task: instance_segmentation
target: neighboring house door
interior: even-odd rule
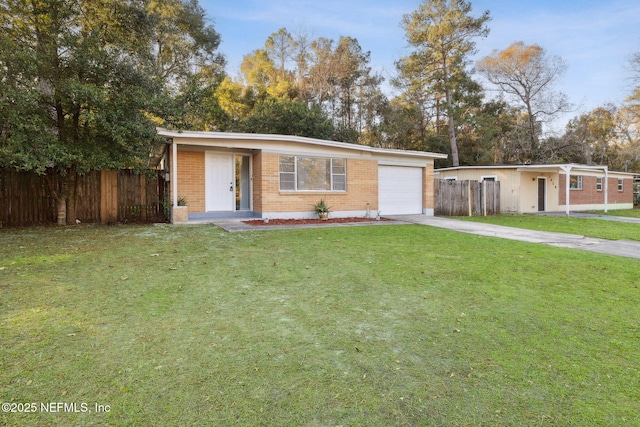
[[[423,191],[422,182],[423,169],[418,167],[379,166],[378,170],[379,206],[382,215],[413,214],[422,214],[423,209],[422,196]]]
[[[234,156],[230,154],[218,153],[207,151],[205,157],[205,203],[207,211],[233,211],[235,208],[235,188],[234,165]]]
[[[546,209],[546,178],[538,178],[538,211],[545,211]]]

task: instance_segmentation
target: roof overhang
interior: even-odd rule
[[[594,165],[595,166],[576,164],[554,164],[550,165],[528,165],[520,166],[516,169],[521,172],[532,172],[547,173],[564,172],[571,171],[575,172],[604,171],[608,170],[608,166]]]
[[[434,172],[443,171],[468,170],[494,170],[498,169],[509,170],[514,170],[520,172],[556,173],[565,173],[569,171],[572,173],[600,171],[616,174],[633,176],[638,174],[626,172],[612,171],[605,165],[587,165],[570,163],[568,164],[553,164],[531,165],[508,165],[486,166],[463,166],[438,169]]]
[[[239,147],[247,149],[263,149],[274,143],[295,143],[310,146],[364,152],[373,154],[394,155],[406,157],[433,159],[447,159],[447,154],[428,152],[379,148],[356,144],[332,141],[290,135],[239,133],[215,132],[189,131],[174,131],[163,129],[158,129],[158,134],[178,144],[223,147]]]

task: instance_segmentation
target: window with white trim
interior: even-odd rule
[[[279,161],[280,191],[346,191],[346,159],[342,158],[334,158],[281,155]]]
[[[582,190],[582,188],[583,176],[579,175],[571,175],[570,178],[570,189],[575,190]]]
[[[598,177],[596,183],[596,190],[598,191],[602,191],[603,187],[603,179],[602,177]]]
[[[481,176],[481,181],[497,182],[497,176],[493,175],[494,176]]]
[[[623,193],[624,189],[623,179],[618,179],[618,191]]]

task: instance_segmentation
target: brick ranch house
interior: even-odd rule
[[[571,211],[633,209],[633,185],[635,174],[608,170],[607,166],[593,166],[574,164],[555,164],[549,165],[468,166],[439,169],[435,171],[435,179],[472,180],[488,180],[500,182],[500,212],[513,213],[527,213],[541,211],[563,211],[567,214]]]
[[[445,154],[387,149],[296,136],[188,131],[171,131],[159,129],[158,133],[167,139],[168,151],[167,167],[172,199],[172,223],[220,218],[315,218],[313,205],[323,199],[331,208],[331,217],[363,217],[369,215],[415,214],[434,215],[434,159],[447,158]],[[187,207],[179,205],[183,199]]]

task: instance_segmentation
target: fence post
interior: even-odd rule
[[[145,175],[141,175],[140,178],[140,190],[141,198],[140,202],[141,208],[141,219],[146,222],[147,218],[147,199],[146,192],[147,176]]]
[[[487,188],[486,182],[484,179],[482,182],[482,189],[483,201],[482,199],[483,207],[483,216],[487,216],[487,196],[486,192]]]
[[[472,206],[471,187],[471,180],[468,180],[468,216],[472,217]]]
[[[118,178],[117,171],[112,171],[102,170],[100,174],[101,189],[100,200],[100,218],[102,224],[113,223],[117,222],[118,216]]]

